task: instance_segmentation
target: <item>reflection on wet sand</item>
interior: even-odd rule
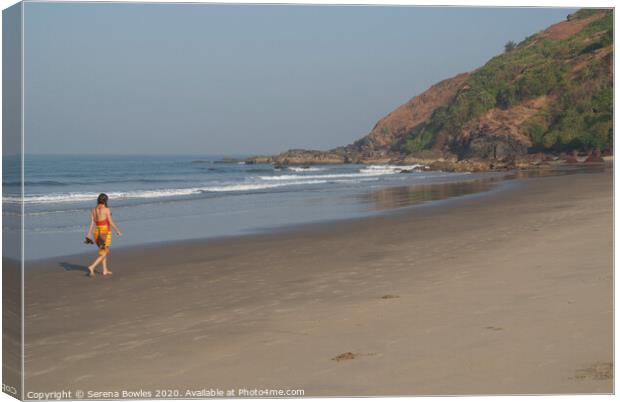
[[[489,191],[500,182],[507,180],[554,176],[581,173],[599,173],[612,166],[603,164],[593,164],[589,165],[574,165],[552,166],[540,169],[513,171],[501,176],[485,177],[464,181],[444,183],[419,184],[410,186],[387,187],[361,196],[362,201],[366,202],[372,210],[381,210],[397,208],[414,205],[430,201],[442,200],[465,195]]]
[[[497,179],[487,179],[453,183],[446,183],[428,184],[400,187],[396,187],[386,188],[367,194],[369,204],[376,210],[390,209],[413,205],[425,202],[439,200],[490,190],[493,185],[499,180]]]
[[[588,164],[578,164],[552,165],[541,167],[537,169],[512,171],[503,178],[506,179],[520,179],[538,177],[545,177],[583,173],[599,173],[603,172],[607,169],[612,167],[612,165],[607,163],[592,163]]]

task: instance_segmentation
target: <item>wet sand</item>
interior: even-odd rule
[[[74,390],[103,391],[172,389],[187,397],[185,390],[244,388],[304,389],[306,396],[586,393],[609,393],[613,391],[612,169],[603,172],[521,180],[501,191],[401,211],[379,217],[303,227],[276,233],[112,251],[110,278],[85,276],[90,256],[63,257],[27,265],[25,281],[26,391]]]

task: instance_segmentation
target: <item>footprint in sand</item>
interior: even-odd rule
[[[484,328],[486,329],[496,331],[500,331],[504,329],[500,327],[488,326],[486,327]]]
[[[401,298],[399,297],[401,296],[388,294],[383,296],[382,295],[381,299],[392,299]]]

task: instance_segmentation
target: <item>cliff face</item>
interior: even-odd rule
[[[529,37],[476,70],[439,82],[379,120],[370,133],[352,144],[325,152],[294,150],[269,158],[270,162],[303,164],[320,163],[381,163],[408,160],[430,161],[485,160],[496,167],[498,161],[514,161],[519,158],[529,158],[528,154],[549,153],[567,153],[598,150],[611,153],[613,145],[613,9],[583,9],[569,16],[563,21]]]
[[[552,98],[548,96],[542,96],[504,110],[499,108],[491,109],[478,118],[471,121],[464,126],[455,140],[460,142],[454,147],[461,159],[466,158],[479,157],[485,159],[502,159],[516,155],[525,154],[532,145],[532,141],[526,131],[522,129],[523,123],[552,103]]]
[[[404,154],[415,154],[425,150],[433,150],[456,155],[460,158],[504,159],[522,156],[530,152],[560,152],[585,151],[598,148],[611,151],[613,143],[612,123],[613,107],[612,101],[613,15],[611,10],[581,10],[564,21],[528,38],[503,54],[492,59],[482,67],[470,73],[462,82],[451,98],[434,109],[430,117],[410,130],[393,148]]]

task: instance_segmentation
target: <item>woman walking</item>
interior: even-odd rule
[[[108,196],[102,192],[97,199],[97,206],[91,210],[91,219],[87,235],[87,241],[89,241],[94,228],[94,239],[97,246],[99,247],[98,256],[92,264],[88,268],[89,272],[89,276],[94,276],[96,267],[101,263],[103,267],[103,275],[110,275],[113,273],[108,269],[107,262],[107,258],[109,254],[109,250],[112,240],[112,233],[111,228],[115,230],[118,235],[122,237],[122,233],[118,228],[112,218],[111,212],[107,205]]]

